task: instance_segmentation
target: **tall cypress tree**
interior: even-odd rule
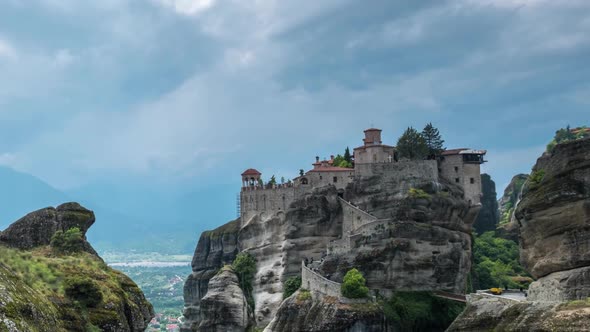
[[[346,147],[344,154],[344,160],[348,162],[348,163],[352,163],[352,157],[350,153],[349,147]]]
[[[428,154],[429,158],[433,158],[439,155],[444,149],[444,141],[441,136],[438,129],[431,124],[433,123],[428,123],[425,127],[422,132],[422,137],[423,137],[428,148]]]

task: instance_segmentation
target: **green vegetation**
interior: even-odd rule
[[[251,308],[254,309],[254,305],[252,280],[255,274],[256,270],[256,262],[254,257],[250,253],[246,252],[242,252],[237,255],[231,266],[238,277],[241,289],[242,289]]]
[[[444,141],[441,136],[438,129],[433,126],[432,123],[428,123],[423,130],[421,134],[425,141],[426,145],[428,149],[428,156],[432,158],[437,156],[441,154],[444,149]]]
[[[412,160],[418,160],[423,159],[429,154],[429,149],[423,136],[417,130],[412,127],[408,127],[401,137],[399,139],[397,143],[397,150],[400,158],[406,158]]]
[[[287,298],[297,291],[301,286],[302,282],[302,280],[300,276],[296,276],[290,278],[286,280],[284,287],[283,296],[283,298]]]
[[[428,199],[432,198],[430,197],[432,196],[424,191],[425,190],[414,188],[410,188],[409,191],[409,196],[413,198]]]
[[[558,310],[571,310],[585,308],[590,308],[590,297],[585,299],[579,300],[570,301],[566,303],[564,303],[560,305]]]
[[[47,246],[25,251],[0,246],[0,284],[11,285],[7,290],[11,300],[10,305],[5,307],[0,306],[0,316],[4,315],[18,322],[29,322],[30,326],[38,327],[39,331],[68,331],[72,326],[64,326],[60,324],[72,324],[82,326],[102,326],[108,322],[117,322],[124,318],[122,310],[126,307],[149,306],[148,302],[134,303],[130,300],[139,298],[140,290],[131,280],[121,273],[110,268],[96,256],[86,252],[78,252],[74,255],[56,254],[55,247]],[[31,305],[40,313],[31,315]],[[104,306],[110,304],[113,309],[105,311]],[[53,324],[49,328],[46,324]]]
[[[533,189],[537,188],[544,179],[545,177],[545,171],[543,170],[537,170],[532,172],[529,178],[529,189]]]
[[[366,286],[366,281],[363,276],[357,269],[353,268],[354,269],[349,270],[344,277],[343,282],[341,286],[341,291],[343,296],[349,298],[363,298],[367,297],[369,290]]]
[[[79,252],[83,250],[85,240],[82,232],[77,227],[73,227],[64,232],[60,230],[58,231],[52,236],[50,244],[53,249],[57,252],[64,254],[71,254]]]
[[[444,331],[464,309],[464,304],[454,301],[439,298],[428,292],[396,292],[391,298],[382,302],[382,305],[385,316],[397,326],[400,331]]]
[[[590,128],[584,126],[572,129],[571,129],[569,125],[565,128],[562,128],[556,131],[556,133],[553,139],[547,146],[546,150],[549,152],[553,151],[556,145],[570,141],[586,138],[590,137]]]
[[[352,168],[353,166],[352,156],[351,155],[350,150],[347,146],[343,155],[338,154],[335,158],[334,156],[333,166],[347,168]]]
[[[103,296],[98,285],[94,281],[87,277],[76,276],[71,278],[67,278],[64,283],[64,288],[66,296],[75,301],[76,301],[86,307],[95,307],[102,302]]]
[[[474,252],[474,272],[480,289],[501,288],[526,288],[532,280],[524,269],[519,263],[519,249],[516,242],[497,237],[495,237],[495,232],[491,231],[475,237]]]
[[[311,299],[311,293],[310,291],[305,289],[301,289],[298,295],[297,296],[297,300],[300,301],[305,301]]]

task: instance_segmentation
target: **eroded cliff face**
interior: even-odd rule
[[[198,329],[199,331],[214,332],[238,332],[243,331],[252,323],[250,317],[247,300],[242,290],[239,285],[238,278],[228,265],[219,271],[216,275],[211,278],[208,284],[208,292],[201,300],[201,320]]]
[[[395,290],[444,290],[462,293],[471,262],[471,228],[480,206],[471,206],[463,199],[463,190],[447,181],[427,181],[419,176],[413,177],[390,177],[374,176],[356,180],[344,191],[344,199],[373,215],[374,222],[352,234],[349,251],[338,254],[328,254],[327,250],[335,240],[343,240],[344,204],[340,201],[336,188],[327,186],[296,199],[287,210],[266,218],[258,214],[249,220],[237,220],[211,232],[205,232],[200,238],[193,261],[193,271],[185,285],[185,323],[182,331],[197,331],[202,317],[202,297],[206,296],[209,279],[225,264],[231,263],[239,251],[249,251],[257,260],[257,271],[253,281],[255,308],[254,316],[257,328],[267,326],[277,315],[277,311],[283,299],[283,284],[289,277],[301,275],[301,261],[305,259],[324,260],[319,270],[334,281],[341,281],[345,272],[352,266],[359,268],[365,276],[369,287],[389,292]],[[409,195],[410,189],[417,189],[424,194],[416,196]],[[318,302],[308,308],[313,312],[314,305],[324,306]],[[295,306],[283,312],[290,313]],[[288,331],[280,328],[271,331]]]
[[[499,213],[496,189],[496,185],[495,183],[488,174],[481,174],[482,188],[482,207],[473,226],[474,230],[479,234],[489,231],[495,230],[498,225],[499,219]]]
[[[67,203],[55,208],[48,208],[33,212],[17,221],[0,234],[0,331],[16,332],[21,331],[85,331],[95,329],[106,331],[144,331],[154,314],[152,306],[146,299],[143,293],[133,281],[122,273],[107,266],[85,239],[85,233],[95,221],[94,213],[75,203]],[[54,247],[49,246],[52,236],[58,231],[65,231],[74,227],[80,228],[82,236],[79,251],[71,252],[56,251]]]
[[[285,331],[331,331],[354,332],[382,332],[393,331],[392,327],[387,324],[385,317],[381,309],[376,303],[349,303],[351,304],[340,303],[337,298],[327,297],[320,297],[315,294],[307,292],[298,291],[282,303],[275,318],[267,327],[264,332]]]
[[[283,299],[283,283],[288,277],[299,275],[301,261],[307,257],[320,257],[330,241],[335,239],[340,235],[342,218],[336,190],[330,187],[304,196],[293,203],[288,211],[265,219],[256,216],[238,228],[240,220],[233,221],[213,231],[203,233],[197,246],[193,260],[193,273],[189,276],[185,285],[185,318],[184,331],[197,331],[201,318],[201,298],[207,294],[209,280],[225,264],[231,264],[238,252],[246,250],[257,258],[257,271],[253,281],[255,305],[254,317],[258,325],[264,326],[270,322]]]
[[[327,256],[320,268],[322,274],[340,283],[345,273],[353,267],[359,269],[365,277],[370,288],[380,290],[385,296],[395,290],[417,291],[440,290],[463,293],[467,274],[471,266],[471,226],[475,219],[480,206],[470,206],[462,197],[463,193],[461,189],[445,181],[435,183],[413,179],[409,186],[424,191],[425,195],[414,197],[403,192],[403,184],[395,183],[383,183],[376,177],[354,183],[352,191],[344,197],[382,219],[392,216],[388,221],[374,223],[351,238],[350,251],[346,253]]]
[[[590,139],[584,139],[557,145],[553,151],[540,157],[535,165],[529,184],[517,209],[516,214],[520,227],[521,262],[535,278],[540,278],[556,272],[590,266]]]

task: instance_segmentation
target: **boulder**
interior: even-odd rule
[[[35,211],[26,215],[12,224],[5,230],[0,233],[0,243],[10,247],[21,249],[30,249],[35,247],[49,245],[52,237],[58,231],[66,231],[74,227],[78,227],[84,236],[95,221],[95,216],[93,212],[83,207],[77,203],[72,202],[60,205],[56,208],[50,207]],[[86,241],[83,248],[89,252],[96,254],[93,248]]]
[[[229,265],[220,270],[218,274],[211,278],[209,282],[207,294],[202,298],[200,303],[201,311],[201,320],[197,330],[200,332],[244,332],[250,324],[248,304],[244,293],[240,287],[238,278]]]

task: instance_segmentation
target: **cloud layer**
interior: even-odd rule
[[[406,126],[420,127],[431,121],[440,128],[450,147],[467,146],[489,149],[504,164],[492,160],[486,169],[503,184],[517,171],[531,167],[536,153],[558,127],[587,121],[589,100],[590,4],[586,1],[402,1],[293,1],[135,0],[90,2],[46,0],[26,1],[10,0],[0,7],[0,163],[35,174],[58,187],[74,187],[107,179],[119,181],[148,179],[158,182],[196,185],[218,181],[232,182],[242,168],[256,167],[267,173],[282,173],[289,178],[319,155],[323,157],[360,143],[363,128],[373,125],[384,129],[385,138],[392,144]],[[519,165],[507,166],[513,155],[526,155]]]

